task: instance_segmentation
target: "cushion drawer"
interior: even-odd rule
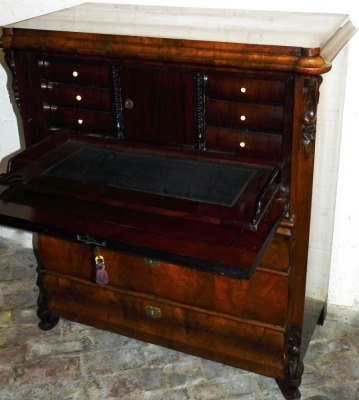
[[[219,127],[234,128],[266,132],[274,132],[281,133],[283,129],[283,106],[257,104],[233,102],[234,101],[208,99],[206,106],[206,119],[207,125]]]
[[[51,58],[43,58],[38,61],[40,78],[52,82],[59,82],[77,84],[82,84],[101,87],[110,87],[110,66],[102,65],[90,61],[85,63],[82,63],[74,59],[62,59],[58,57],[55,61]]]
[[[210,98],[236,101],[243,102],[251,102],[274,103],[280,104],[284,102],[285,86],[285,80],[279,80],[252,79],[247,77],[232,77],[225,75],[219,75],[215,76],[209,75],[206,87],[206,93]]]
[[[150,262],[149,260],[127,254],[105,250],[101,250],[101,254],[104,258],[109,278],[108,286],[154,295],[169,300],[238,317],[283,326],[287,310],[288,290],[288,278],[286,274],[258,269],[250,280],[240,280],[204,272],[162,262]],[[95,270],[93,250],[87,246],[78,244],[72,244],[53,239],[39,237],[39,250],[45,269],[59,274],[79,278],[89,282],[95,282]]]
[[[71,107],[86,108],[101,111],[111,111],[111,93],[109,89],[85,87],[87,86],[70,85],[59,83],[48,83],[42,85],[44,102],[55,105]]]
[[[109,288],[66,278],[46,274],[44,278],[45,289],[48,297],[48,308],[51,315],[60,317],[108,330],[182,351],[194,352],[193,354],[237,366],[242,366],[246,363],[250,363],[250,369],[264,368],[269,365],[281,375],[284,361],[282,355],[284,344],[284,329],[262,325],[255,325],[248,323],[216,313],[163,300],[153,296],[141,295],[121,290],[110,290]]]
[[[45,116],[50,130],[54,125],[57,127],[62,127],[68,129],[72,129],[80,132],[99,133],[110,133],[114,131],[114,126],[112,114],[108,112],[102,112],[78,108],[72,108],[60,106],[56,106],[44,104]]]

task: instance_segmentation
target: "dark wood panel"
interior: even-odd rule
[[[193,100],[193,78],[191,73],[175,69],[153,68],[143,68],[138,67],[121,67],[120,72],[122,99],[124,107],[124,125],[126,138],[133,139],[138,139],[160,144],[194,145]]]

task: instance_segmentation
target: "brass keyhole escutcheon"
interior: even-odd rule
[[[161,318],[161,309],[157,307],[147,306],[145,308],[146,315],[154,319],[158,319]]]
[[[125,104],[125,108],[128,109],[133,109],[134,105],[133,101],[131,99],[127,98],[126,97]]]

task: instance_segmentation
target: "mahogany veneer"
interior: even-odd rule
[[[305,352],[316,323],[324,321],[327,287],[321,287],[322,299],[306,298],[306,286],[311,276],[307,263],[317,106],[322,75],[330,70],[332,61],[356,31],[345,15],[333,15],[181,9],[154,7],[87,4],[5,27],[1,44],[13,76],[13,90],[21,113],[27,149],[9,162],[8,171],[0,180],[0,223],[38,233],[37,240],[40,329],[52,329],[61,317],[204,357],[275,378],[286,399],[298,399]]]

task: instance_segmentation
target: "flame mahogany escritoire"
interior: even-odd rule
[[[53,329],[60,317],[182,351],[275,378],[286,399],[299,399],[304,355],[317,322],[324,323],[327,287],[323,282],[319,298],[311,298],[306,290],[311,280],[311,265],[307,265],[313,170],[320,84],[331,68],[331,63],[356,31],[346,15],[311,14],[92,4],[86,4],[4,27],[1,45],[12,76],[12,86],[23,123],[26,150],[12,158],[0,183],[0,224],[37,232],[35,249],[38,257],[38,312],[40,329]]]

